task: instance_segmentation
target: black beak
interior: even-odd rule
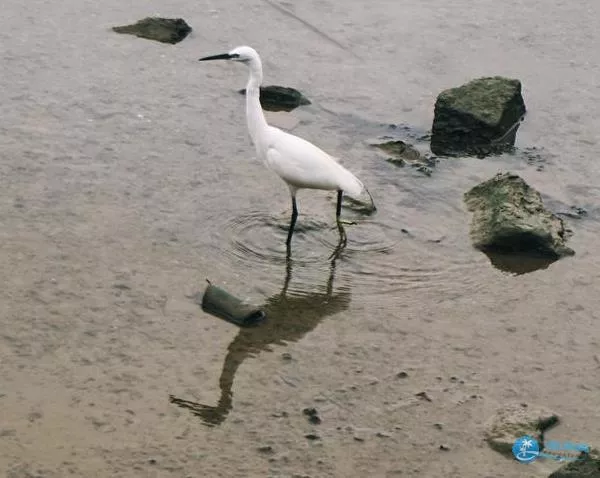
[[[204,57],[199,59],[198,61],[220,60],[228,60],[234,57],[228,53],[223,53],[225,54],[221,54],[210,56]]]

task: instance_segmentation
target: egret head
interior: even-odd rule
[[[218,60],[227,60],[236,61],[244,63],[256,62],[259,60],[259,56],[257,52],[252,48],[248,46],[239,46],[227,53],[214,55],[205,57],[199,59],[199,61]]]

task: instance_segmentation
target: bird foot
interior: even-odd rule
[[[344,220],[340,219],[339,221],[338,219],[338,223],[344,225],[355,225],[358,223],[354,221]]]

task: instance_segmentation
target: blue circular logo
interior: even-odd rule
[[[512,449],[513,454],[518,461],[522,463],[530,463],[536,460],[540,453],[538,441],[530,436],[523,436],[515,440]]]

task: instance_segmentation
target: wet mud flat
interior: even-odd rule
[[[8,477],[121,476],[547,476],[560,465],[547,459],[525,466],[491,449],[484,439],[485,425],[498,408],[512,402],[541,404],[562,417],[547,438],[598,445],[600,438],[596,419],[599,376],[597,324],[598,216],[596,151],[600,116],[595,99],[597,68],[588,63],[599,28],[580,19],[600,17],[596,4],[467,5],[438,2],[401,7],[375,1],[366,12],[361,2],[290,5],[276,2],[224,3],[199,11],[182,2],[131,7],[120,3],[22,4],[11,1],[4,7],[1,54],[8,74],[0,77],[1,270],[0,359],[0,468]],[[297,238],[291,264],[285,261],[284,244],[289,211],[288,190],[253,159],[243,112],[244,70],[231,65],[203,71],[196,59],[234,46],[249,43],[265,58],[265,83],[297,87],[311,102],[273,120],[335,154],[368,185],[378,204],[377,215],[365,217],[347,204],[342,215],[358,223],[347,228],[348,247],[334,265],[328,259],[336,240],[331,195],[300,193]],[[430,172],[389,163],[369,143],[384,136],[422,148],[430,128],[437,93],[477,77],[498,74],[521,79],[528,112],[518,132],[515,152],[487,158],[447,158],[428,165]],[[469,239],[470,216],[462,194],[500,171],[513,171],[541,193],[545,206],[562,217],[574,233],[568,242],[577,254],[516,274],[500,270]],[[239,329],[202,311],[191,297],[204,287],[206,277],[249,302],[265,305],[274,320],[263,329]],[[194,30],[175,46],[110,31],[153,14],[184,19]]]

